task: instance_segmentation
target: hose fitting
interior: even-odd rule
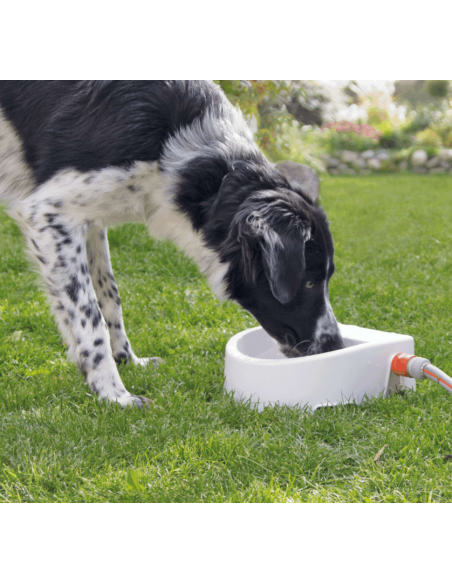
[[[421,357],[404,353],[399,353],[394,356],[391,365],[392,372],[396,375],[414,378],[417,379],[427,379],[435,382],[452,394],[452,378],[447,375],[437,367],[433,366],[429,360]]]
[[[400,376],[409,377],[417,379],[424,379],[425,377],[423,370],[426,365],[432,363],[427,359],[405,353],[397,353],[392,360],[391,368],[394,374]]]

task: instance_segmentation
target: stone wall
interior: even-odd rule
[[[345,150],[337,152],[334,156],[323,155],[322,160],[330,175],[364,175],[382,172],[400,172],[406,171],[421,174],[452,174],[452,149],[440,149],[436,155],[429,156],[426,150],[418,149],[410,153],[403,151],[390,151],[383,149],[369,150],[361,153]]]

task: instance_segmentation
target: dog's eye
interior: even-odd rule
[[[306,282],[306,287],[308,288],[312,288],[314,287],[314,283],[310,281]]]

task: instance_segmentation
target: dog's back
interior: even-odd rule
[[[184,81],[85,81],[81,82],[65,81],[24,81],[20,82],[0,82],[0,191],[6,200],[29,195],[35,185],[41,184],[63,169],[70,168],[82,172],[102,169],[111,166],[125,166],[137,161],[155,161],[159,159],[165,142],[180,129],[189,126],[206,111],[216,111],[220,118],[231,107],[217,87],[206,82]]]

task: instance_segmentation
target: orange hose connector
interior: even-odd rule
[[[399,353],[394,356],[391,365],[392,372],[396,375],[419,379],[428,379],[434,381],[452,394],[452,378],[447,375],[437,367],[433,366],[429,360],[427,359],[404,353]]]
[[[407,369],[408,362],[412,359],[416,357],[415,355],[411,355],[406,353],[399,353],[394,356],[391,364],[391,368],[394,374],[400,376],[411,377],[408,372]]]

